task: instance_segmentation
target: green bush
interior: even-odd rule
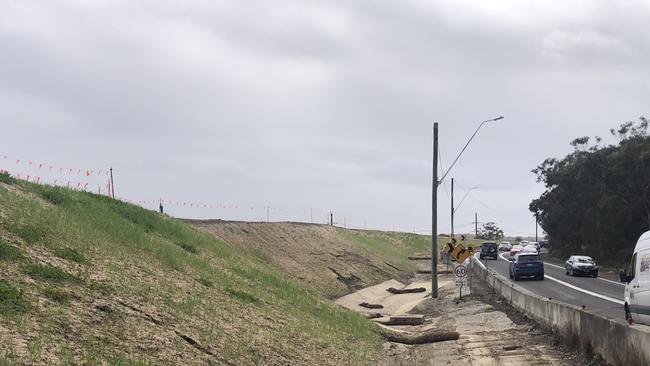
[[[197,254],[198,253],[198,249],[193,245],[188,243],[181,242],[183,243],[176,243],[176,245],[180,246],[182,249],[188,252],[193,254]]]
[[[28,310],[29,306],[28,302],[23,299],[22,292],[10,285],[6,280],[0,279],[0,314],[5,315],[9,315],[18,313],[22,313]]]
[[[62,290],[50,287],[44,288],[43,295],[46,297],[58,303],[64,304],[69,302],[72,296],[68,293]]]
[[[60,206],[72,201],[68,191],[63,188],[55,187],[40,185],[32,185],[31,188],[32,191],[37,194],[45,200],[55,205]]]
[[[228,293],[234,297],[245,302],[250,303],[259,303],[260,301],[259,299],[250,294],[246,292],[230,288],[227,288],[226,291]]]
[[[11,223],[6,226],[9,231],[23,239],[27,244],[33,244],[38,242],[45,236],[46,232],[43,228],[34,225],[28,224],[22,225]]]
[[[79,252],[72,248],[66,247],[59,247],[54,250],[54,253],[57,257],[71,261],[82,264],[85,263],[85,258],[83,254]]]
[[[19,249],[12,246],[8,244],[2,240],[0,240],[0,262],[1,260],[5,260],[7,261],[12,260],[14,261],[19,260],[23,258],[22,252]]]
[[[0,182],[8,184],[14,184],[16,181],[16,179],[12,177],[9,173],[3,172],[1,173],[0,174]]]
[[[33,278],[41,281],[62,282],[72,280],[75,278],[68,273],[56,267],[49,266],[43,265],[36,263],[30,263],[24,266],[25,272]]]

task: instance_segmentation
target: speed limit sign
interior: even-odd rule
[[[467,279],[468,273],[467,268],[468,267],[463,264],[456,263],[454,266],[454,272],[456,287],[467,287]]]

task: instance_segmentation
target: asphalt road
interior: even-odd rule
[[[569,304],[585,307],[593,312],[608,318],[624,318],[623,304],[624,292],[624,285],[604,278],[578,277],[567,276],[564,268],[544,261],[545,276],[544,280],[540,281],[525,279],[520,279],[516,284],[543,297],[550,298]],[[480,260],[491,269],[497,271],[509,281],[516,283],[509,276],[509,254],[501,252],[498,260]]]

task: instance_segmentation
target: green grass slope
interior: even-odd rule
[[[297,281],[288,278],[259,259],[232,248],[209,234],[195,229],[179,221],[129,204],[92,194],[14,181],[4,174],[0,178],[0,364],[98,364],[121,365],[202,364],[264,364],[277,365],[300,364],[374,364],[381,351],[381,341],[372,323],[361,316],[338,307]]]

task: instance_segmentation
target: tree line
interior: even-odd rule
[[[619,265],[628,262],[637,238],[650,228],[650,138],[648,134],[649,119],[642,117],[638,121],[625,123],[609,131],[617,140],[615,144],[602,145],[602,138],[579,137],[570,142],[575,151],[560,159],[548,158],[532,171],[537,177],[537,182],[543,182],[546,188],[540,197],[531,202],[529,208],[537,216],[541,226],[547,234],[552,253],[561,256],[576,254],[590,255],[600,262]]]

